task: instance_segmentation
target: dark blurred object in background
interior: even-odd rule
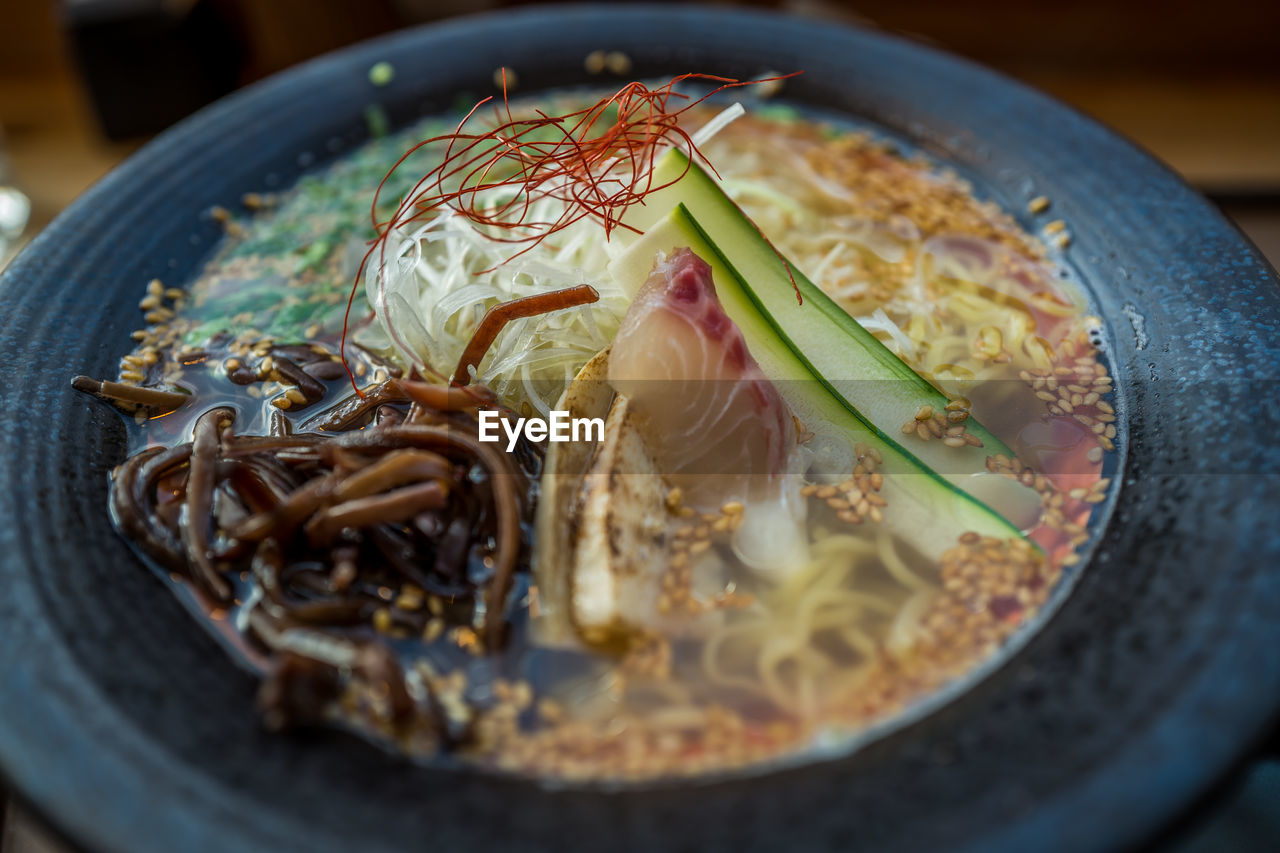
[[[106,134],[112,138],[152,133],[235,87],[351,42],[416,23],[519,4],[519,0],[60,0],[69,41]],[[1051,90],[1062,73],[1115,77],[1156,74],[1181,76],[1194,85],[1225,77],[1275,78],[1280,72],[1280,4],[1241,0],[1219,0],[1210,6],[1195,0],[1125,4],[1102,0],[1084,0],[1052,9],[1022,0],[854,0],[759,0],[735,4],[784,9],[798,14],[846,20],[899,33],[940,46],[1037,82],[1046,79]]]
[[[104,135],[112,140],[154,134],[237,87],[245,52],[241,35],[215,0],[63,0],[63,14],[68,43]]]
[[[154,134],[245,83],[329,50],[402,26],[406,19],[381,0],[338,2],[323,0],[61,0],[63,23],[69,48],[102,130],[109,140]]]

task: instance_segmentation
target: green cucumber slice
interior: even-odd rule
[[[636,292],[650,273],[659,253],[667,254],[686,246],[710,264],[717,292],[725,311],[744,333],[749,351],[807,429],[816,433],[839,436],[855,446],[864,443],[878,450],[883,459],[879,469],[884,476],[884,525],[910,542],[928,559],[937,559],[966,531],[1003,538],[1020,537],[1022,532],[992,509],[927,467],[869,422],[844,398],[835,394],[765,316],[752,289],[686,207],[680,205],[656,223],[609,267],[616,281],[630,293]]]
[[[965,422],[968,433],[978,437],[983,446],[948,447],[940,441],[902,435],[902,428],[923,405],[939,411],[949,402],[946,396],[908,366],[775,250],[754,224],[723,191],[715,179],[678,149],[671,149],[656,162],[652,178],[653,185],[672,184],[647,196],[643,205],[634,205],[627,213],[624,224],[646,232],[675,206],[682,203],[743,282],[747,293],[778,334],[831,392],[844,400],[884,434],[896,436],[898,442],[925,465],[967,491],[975,486],[974,474],[985,471],[986,457],[997,454],[1013,457],[1008,447],[973,418]],[[804,302],[797,301],[797,288]]]

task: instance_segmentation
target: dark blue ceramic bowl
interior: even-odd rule
[[[1280,289],[1260,255],[1211,205],[1136,147],[1058,103],[979,67],[904,41],[829,24],[720,9],[581,6],[473,18],[398,34],[312,62],[218,103],[155,140],[61,215],[4,274],[0,303],[0,436],[0,765],[9,783],[70,838],[90,848],[121,851],[482,849],[633,850],[899,849],[1082,850],[1119,847],[1146,840],[1221,779],[1265,731],[1280,702],[1280,394]],[[978,687],[933,715],[844,760],[744,780],[627,794],[560,792],[472,773],[435,772],[405,764],[344,736],[272,736],[262,732],[252,706],[252,685],[112,532],[105,512],[107,472],[123,455],[117,415],[71,392],[69,376],[109,373],[128,346],[140,287],[154,275],[178,283],[193,275],[220,235],[204,212],[250,191],[288,186],[300,173],[300,154],[328,157],[363,141],[365,105],[378,99],[397,123],[448,107],[458,92],[486,93],[500,64],[519,70],[522,92],[584,82],[583,57],[597,48],[624,50],[641,76],[698,71],[745,77],[771,69],[806,69],[786,90],[790,98],[870,119],[950,159],[991,196],[1020,212],[1030,193],[1049,195],[1075,237],[1070,253],[1108,324],[1127,452],[1118,499],[1079,586],[1042,633]],[[375,91],[365,72],[380,59],[396,65],[395,83]]]

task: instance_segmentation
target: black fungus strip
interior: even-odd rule
[[[298,428],[300,432],[339,432],[356,426],[371,416],[378,407],[386,403],[399,402],[407,402],[407,398],[394,379],[380,384],[367,391],[363,395],[353,394],[324,412],[319,413],[300,424]]]
[[[213,562],[211,550],[212,520],[214,493],[218,483],[217,470],[221,446],[221,430],[235,417],[232,409],[219,407],[202,414],[195,425],[188,468],[185,502],[181,519],[181,537],[187,561],[192,570],[192,578],[217,603],[227,603],[231,597],[231,587]]]
[[[194,398],[190,395],[105,380],[96,380],[86,376],[80,375],[73,378],[72,385],[75,390],[91,394],[111,403],[125,403],[143,406],[156,415],[171,413]]]
[[[483,649],[497,650],[505,639],[512,576],[525,553],[521,523],[531,509],[530,478],[534,472],[475,439],[475,408],[494,399],[484,387],[453,389],[391,379],[291,429],[287,417],[272,412],[267,435],[240,436],[233,431],[234,409],[214,407],[197,416],[191,440],[167,449],[150,448],[127,459],[114,474],[111,510],[117,528],[158,564],[189,581],[211,605],[242,607],[253,659],[267,671],[260,699],[271,726],[331,720],[335,701],[349,689],[361,690],[394,728],[434,734],[446,748],[467,738],[471,722],[446,716],[428,684],[410,691],[401,660],[369,627],[398,636],[419,636],[431,619],[480,629]],[[288,354],[275,350],[277,372],[307,394],[324,388],[305,371],[314,363],[328,363],[325,353]],[[493,569],[479,574],[467,571],[477,557]],[[243,584],[233,602],[231,579],[239,574]]]
[[[325,396],[325,388],[323,384],[304,371],[298,364],[289,358],[281,355],[273,355],[273,363],[278,374],[288,383],[296,386],[306,399],[308,405],[316,402]]]

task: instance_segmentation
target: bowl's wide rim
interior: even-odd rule
[[[1277,364],[1275,276],[1260,256],[1223,217],[1170,171],[1098,124],[1013,81],[959,59],[886,36],[768,13],[692,7],[583,5],[503,12],[399,32],[306,63],[212,105],[158,137],[95,186],[36,237],[0,278],[0,299],[15,308],[0,325],[6,344],[69,332],[38,303],[46,285],[56,306],[73,313],[79,303],[49,278],[76,265],[79,253],[104,258],[103,241],[131,239],[131,251],[148,251],[147,241],[125,233],[128,205],[158,203],[180,186],[166,181],[192,163],[214,162],[226,128],[260,135],[267,123],[297,120],[318,106],[315,89],[329,91],[334,102],[354,104],[371,96],[359,72],[385,56],[469,49],[495,67],[521,51],[535,65],[523,36],[589,44],[590,33],[622,34],[654,27],[658,16],[671,28],[727,37],[709,50],[734,54],[747,41],[774,40],[783,59],[802,58],[811,50],[861,52],[908,64],[934,88],[946,90],[995,127],[1022,121],[1046,132],[1045,147],[1014,158],[1005,168],[1045,176],[1072,146],[1097,159],[1096,168],[1060,185],[1055,210],[1088,212],[1087,198],[1106,199],[1111,209],[1102,226],[1077,234],[1081,253],[1121,256],[1124,242],[1141,245],[1125,283],[1103,301],[1109,317],[1119,318],[1121,305],[1143,305],[1149,323],[1132,337],[1115,328],[1114,358],[1129,375],[1136,456],[1116,513],[1133,529],[1163,504],[1146,492],[1149,484],[1180,473],[1161,468],[1157,451],[1138,440],[1160,434],[1144,413],[1168,410],[1133,372],[1187,366],[1178,352],[1158,351],[1149,343],[1195,334],[1161,303],[1181,300],[1203,307],[1205,287],[1237,287],[1258,298],[1248,315],[1236,310],[1208,331],[1195,358],[1207,366],[1226,352],[1249,363]],[[297,826],[265,809],[246,816],[235,790],[212,784],[137,728],[96,688],[63,640],[39,620],[48,597],[32,583],[31,555],[45,547],[27,527],[17,487],[28,475],[13,452],[0,461],[0,579],[9,584],[9,600],[0,600],[1,637],[11,642],[0,654],[0,768],[33,805],[78,843],[115,849],[216,849],[231,838],[251,846],[298,845]],[[1280,702],[1280,661],[1267,649],[1280,639],[1278,586],[1253,572],[1231,579],[1244,601],[1230,623],[1196,613],[1185,629],[1204,644],[1160,712],[1139,720],[1122,748],[1104,765],[1064,769],[1072,778],[1032,808],[1009,792],[1002,823],[978,841],[1003,848],[1053,842],[1065,849],[1107,846],[1143,839],[1221,777],[1266,727]],[[1172,526],[1166,533],[1189,553],[1280,557],[1280,542],[1264,521],[1278,500],[1258,481],[1280,473],[1270,436],[1264,438],[1253,478],[1235,469],[1206,497],[1222,526],[1222,542]],[[812,99],[877,100],[877,118],[978,168],[998,146],[954,128],[912,124],[911,90],[875,93],[902,70],[889,67],[845,81],[806,81]],[[1146,251],[1141,229],[1157,221],[1187,223],[1183,254],[1161,259]],[[1159,554],[1111,536],[1096,556],[1094,571],[1124,572],[1133,554]],[[1078,613],[1037,648],[1091,641]],[[662,796],[633,798],[626,811],[633,819],[681,808]],[[60,372],[31,384],[52,405],[71,407]],[[17,345],[0,354],[0,375],[21,376],[34,354]],[[77,342],[57,370],[112,350],[115,341]],[[20,416],[12,399],[0,410],[0,425],[12,430]],[[1227,519],[1227,509],[1248,500],[1253,516]],[[1242,418],[1230,410],[1218,413],[1227,429],[1243,428]],[[572,827],[592,825],[595,819],[576,812],[563,818]],[[147,809],[156,790],[166,791],[165,810]],[[1205,594],[1204,612],[1225,593],[1212,586]],[[480,780],[481,787],[511,791],[510,783]],[[610,797],[592,794],[579,799],[599,806]],[[116,225],[102,223],[103,212],[120,214]],[[235,827],[231,835],[215,835],[218,824]],[[1219,720],[1218,730],[1201,730],[1209,718]],[[830,768],[819,779],[843,779]]]

